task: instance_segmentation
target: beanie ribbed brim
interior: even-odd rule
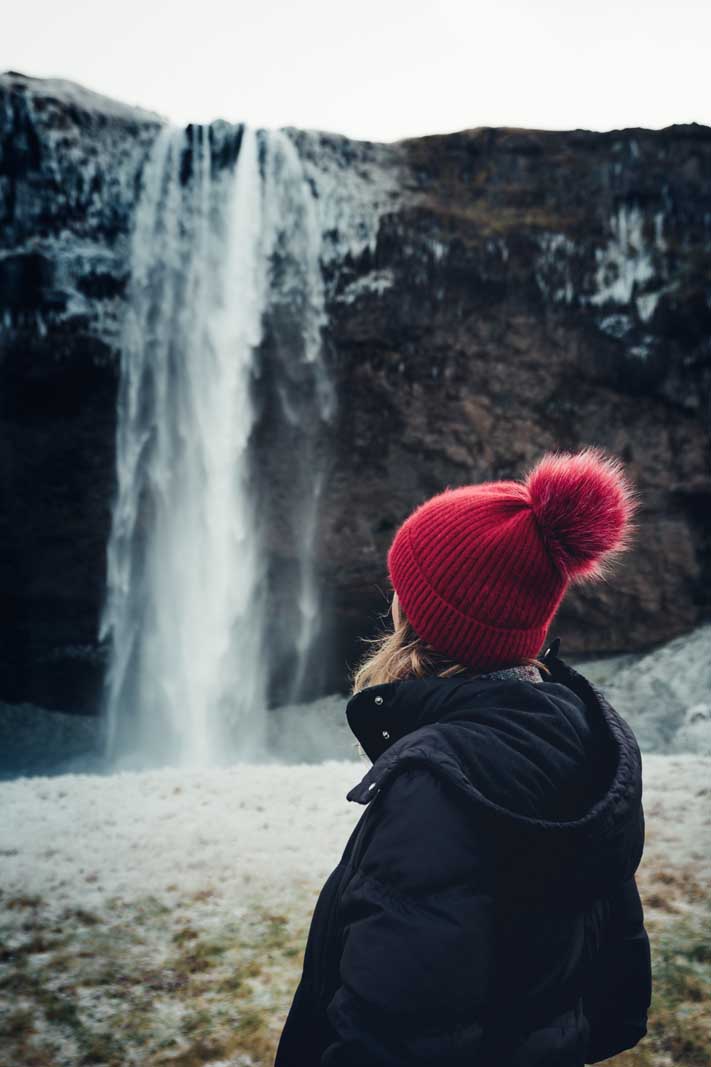
[[[547,634],[548,624],[529,629],[497,628],[463,613],[443,599],[423,576],[412,547],[409,531],[403,530],[402,535],[395,539],[388,555],[388,565],[392,583],[408,620],[417,634],[436,649],[441,650],[441,634],[446,631],[446,651],[449,658],[456,662],[482,670],[490,669],[522,659],[535,657],[541,650]]]

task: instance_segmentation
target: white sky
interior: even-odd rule
[[[631,126],[661,127],[676,122],[711,122],[709,67],[711,40],[711,0],[525,0],[350,0],[304,0],[300,3],[246,0],[120,0],[27,0],[4,7],[0,45],[0,70],[13,69],[30,75],[66,77],[120,100],[155,110],[178,122],[205,121],[218,117],[270,127],[288,125],[339,131],[355,137],[381,140],[481,126],[503,125],[552,129],[583,128],[601,130]]]

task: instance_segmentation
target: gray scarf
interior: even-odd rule
[[[543,681],[541,673],[537,667],[530,664],[509,667],[478,675],[478,678],[497,680],[519,679],[535,683],[539,683]]]

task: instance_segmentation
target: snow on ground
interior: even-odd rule
[[[363,809],[345,798],[369,764],[358,760],[344,714],[345,698],[333,695],[307,705],[274,709],[268,720],[270,762],[204,770],[124,770],[110,775],[97,750],[98,720],[52,713],[28,706],[0,706],[0,780],[0,853],[0,1067],[268,1067],[298,980],[306,933],[319,889],[337,861]],[[643,749],[648,843],[638,876],[652,939],[656,990],[645,1050],[618,1057],[614,1067],[685,1067],[706,1061],[711,1043],[709,909],[711,902],[711,711],[709,673],[710,626],[705,626],[652,653],[591,660],[579,667],[631,722]]]
[[[160,770],[109,775],[66,775],[48,778],[26,778],[0,784],[3,818],[0,830],[0,854],[3,859],[0,885],[6,892],[38,894],[64,906],[101,907],[113,899],[152,894],[172,905],[178,893],[189,893],[211,886],[238,905],[246,896],[257,895],[264,901],[282,906],[312,890],[338,861],[346,839],[364,808],[345,799],[346,792],[364,775],[370,763],[331,761],[318,766],[242,765],[211,771]]]
[[[639,879],[650,916],[654,913],[673,914],[698,905],[706,905],[711,899],[711,758],[686,755],[673,756],[647,755],[643,757],[643,799],[646,823],[645,850],[639,873]]]
[[[164,770],[108,776],[80,775],[22,779],[0,784],[3,818],[0,830],[1,888],[9,894],[37,894],[59,906],[98,908],[116,900],[151,894],[172,906],[178,894],[196,892],[209,886],[238,906],[245,897],[257,896],[268,906],[300,905],[338,861],[349,834],[364,808],[345,799],[345,794],[371,766],[366,760],[292,766],[243,764],[215,771]],[[676,865],[694,864],[700,876],[711,880],[711,759],[691,756],[668,757],[649,755],[644,758],[645,804],[648,822],[647,851],[651,861]]]
[[[275,1044],[299,976],[306,933],[318,892],[363,810],[344,796],[370,764],[352,760],[312,765],[241,765],[209,772],[168,770],[26,778],[0,783],[0,1005],[0,1067],[73,1067],[78,1064],[247,1067],[272,1063]],[[692,755],[647,755],[644,760],[647,845],[639,879],[651,924],[699,912],[708,900],[711,875],[711,759]]]
[[[0,1067],[272,1067],[275,1047],[301,971],[305,940],[317,895],[364,809],[345,798],[370,765],[358,756],[344,716],[345,697],[331,695],[311,704],[272,710],[269,721],[271,761],[204,771],[158,770],[108,772],[96,750],[96,721],[23,706],[0,706],[0,780],[0,876]],[[711,707],[709,677],[711,627],[705,626],[647,655],[624,655],[580,663],[577,668],[597,685],[634,727],[643,751],[647,840],[638,878],[657,964],[656,995],[645,1051],[616,1059],[616,1067],[687,1067],[711,1047],[711,946],[708,936],[711,895]]]
[[[86,1063],[122,1067],[150,1065],[244,1067],[269,1065],[300,971],[308,925],[319,888],[337,861],[363,807],[348,802],[344,795],[366,770],[366,763],[331,761],[319,766],[241,765],[209,772],[169,770],[22,778],[0,784],[0,1067],[74,1067]]]

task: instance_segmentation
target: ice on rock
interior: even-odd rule
[[[544,297],[556,303],[571,304],[575,299],[581,306],[634,308],[643,324],[650,321],[662,296],[675,288],[676,282],[668,280],[667,243],[663,235],[664,215],[660,210],[649,219],[637,205],[621,204],[609,220],[610,236],[605,244],[594,251],[595,260],[592,273],[583,258],[583,250],[565,234],[558,232],[546,232],[538,236],[539,251],[534,267],[537,284]],[[600,322],[602,330],[618,337],[603,325],[613,320],[611,315]]]
[[[579,670],[600,687],[611,702],[633,727],[643,751],[661,753],[694,753],[711,756],[711,625],[705,625],[646,654],[626,656],[580,664]]]
[[[638,313],[641,320],[645,322],[649,321],[653,315],[660,298],[664,290],[657,290],[657,291],[639,296],[636,301]]]
[[[334,261],[357,260],[365,253],[375,253],[382,215],[396,209],[402,197],[402,180],[398,163],[398,150],[392,146],[367,142],[351,142],[336,135],[288,129],[286,133],[294,139],[303,163],[306,179],[314,190],[323,240],[321,256],[324,265]]]
[[[389,269],[374,271],[357,278],[344,288],[342,292],[338,294],[337,300],[342,303],[352,303],[365,293],[374,293],[381,295],[395,284],[394,272]]]
[[[555,302],[571,303],[575,295],[575,287],[573,279],[573,261],[577,251],[575,243],[563,233],[544,233],[537,238],[540,250],[535,262],[534,271],[537,284],[544,297]]]
[[[589,303],[597,305],[609,303],[628,304],[636,287],[642,285],[656,275],[650,252],[647,247],[643,231],[644,216],[636,205],[631,207],[622,204],[611,220],[612,238],[605,248],[596,252],[597,268],[595,275],[596,290],[589,298]]]

